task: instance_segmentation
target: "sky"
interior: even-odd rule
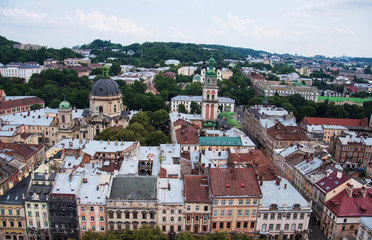
[[[331,57],[337,56],[372,57],[372,0],[222,0],[107,0],[103,1],[85,0],[0,0],[0,34],[8,39],[24,43],[32,43],[55,48],[70,47],[89,43],[96,39],[109,40],[114,43],[126,45],[153,41],[216,44],[248,48],[282,54],[287,53],[306,56],[323,55]]]

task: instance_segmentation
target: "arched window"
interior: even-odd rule
[[[116,112],[116,105],[114,105],[114,112]]]
[[[207,104],[206,107],[206,119],[209,119],[209,104]]]
[[[214,104],[211,105],[211,110],[210,119],[214,119]]]
[[[62,115],[62,123],[65,123],[65,117],[66,116]]]
[[[103,113],[103,106],[99,106],[99,113]]]

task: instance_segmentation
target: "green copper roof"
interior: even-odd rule
[[[198,81],[202,80],[201,79],[201,76],[198,74],[197,74],[193,76],[193,80]]]
[[[67,101],[66,100],[62,101],[59,105],[59,109],[70,109],[71,107],[70,103]]]
[[[106,65],[104,66],[103,66],[102,70],[103,78],[108,78],[109,76],[109,72],[110,68]]]
[[[336,102],[351,101],[355,103],[357,103],[361,104],[368,101],[372,101],[372,98],[356,98],[338,97],[331,97],[319,96],[317,100],[321,102],[324,101],[327,99],[331,102]]]
[[[199,142],[200,146],[242,146],[241,138],[239,137],[199,137]]]
[[[226,124],[231,126],[235,126],[239,124],[237,120],[233,118],[231,118],[227,120]]]
[[[213,57],[213,54],[211,54],[211,58],[209,60],[209,66],[207,70],[206,76],[215,77],[217,76],[216,72],[214,70],[214,65],[215,61]]]
[[[297,81],[296,81],[295,82],[294,80],[293,85],[298,86],[307,86],[302,83]]]
[[[223,111],[219,114],[218,118],[222,119],[225,118],[231,118],[232,114],[233,115],[235,114],[232,112]]]

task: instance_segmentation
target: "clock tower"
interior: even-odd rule
[[[213,58],[213,54],[209,60],[209,65],[207,69],[205,69],[205,79],[203,88],[202,101],[202,116],[203,120],[216,120],[217,116],[218,106],[218,93],[217,78],[217,74],[214,69],[215,60]]]

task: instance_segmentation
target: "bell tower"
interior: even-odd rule
[[[214,120],[217,118],[218,104],[218,93],[217,78],[217,74],[214,69],[215,59],[214,61],[213,56],[212,54],[209,60],[209,65],[207,69],[206,68],[205,79],[203,88],[202,101],[202,116],[203,120]]]

